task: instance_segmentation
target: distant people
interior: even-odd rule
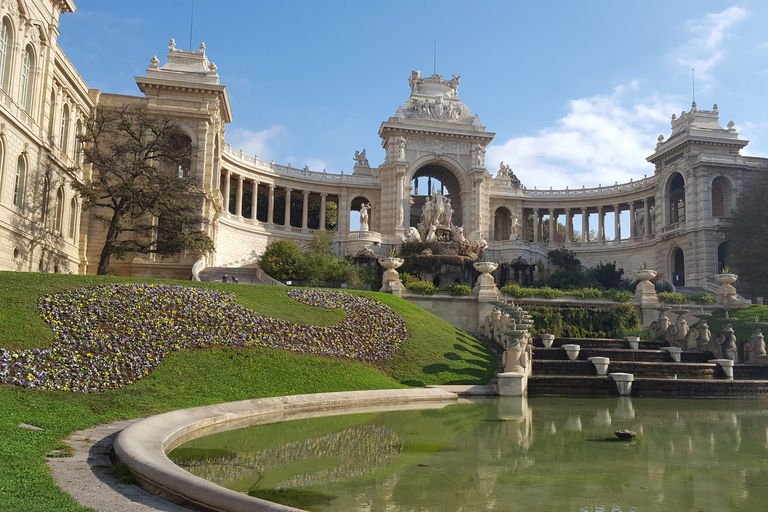
[[[231,283],[238,284],[239,282],[238,278],[234,276],[233,275]]]
[[[222,282],[224,283],[228,283],[229,278],[228,274],[224,274],[222,278]]]

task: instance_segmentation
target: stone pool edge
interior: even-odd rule
[[[235,492],[193,475],[171,462],[165,454],[183,442],[214,431],[247,425],[257,419],[262,419],[266,422],[283,421],[307,413],[420,403],[458,402],[458,395],[440,388],[412,388],[408,389],[374,390],[295,395],[238,401],[183,409],[155,415],[129,426],[118,435],[114,445],[115,454],[136,476],[142,487],[173,502],[190,505],[200,510],[223,512],[266,511],[295,511],[299,510]]]

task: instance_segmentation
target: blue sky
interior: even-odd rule
[[[733,120],[741,137],[751,141],[743,154],[768,156],[768,30],[768,2],[674,1],[482,1],[313,1],[195,0],[180,0],[76,0],[77,12],[61,16],[59,43],[90,87],[111,93],[139,95],[133,76],[143,76],[154,54],[164,65],[171,36],[184,49],[195,48],[204,40],[209,59],[216,63],[222,84],[227,86],[235,120],[227,128],[226,140],[236,148],[266,160],[336,173],[352,171],[354,151],[365,148],[372,167],[381,164],[385,156],[377,133],[380,126],[409,98],[408,77],[412,69],[462,77],[458,96],[496,137],[487,150],[486,165],[494,174],[503,159],[529,188],[581,188],[639,179],[654,170],[644,159],[653,152],[658,134],[670,135],[670,116],[690,109],[693,93],[691,69],[695,69],[695,99],[701,110],[718,103],[722,126]]]

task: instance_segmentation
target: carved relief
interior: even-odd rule
[[[429,139],[411,139],[411,148],[438,153],[450,153],[457,154],[468,153],[470,149],[470,145],[468,142],[448,141]]]
[[[437,98],[410,98],[401,109],[398,110],[398,117],[446,121],[463,122],[467,124],[472,123],[472,115],[470,110],[463,104],[454,100],[444,101],[443,97],[438,96]]]

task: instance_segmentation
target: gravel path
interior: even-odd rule
[[[107,473],[107,468],[112,465],[109,456],[115,438],[120,431],[141,419],[142,418],[117,421],[74,433],[63,442],[73,448],[75,454],[71,457],[49,458],[48,463],[56,483],[79,503],[100,512],[189,512],[189,509],[173,504],[146,491],[137,485],[119,483]]]

